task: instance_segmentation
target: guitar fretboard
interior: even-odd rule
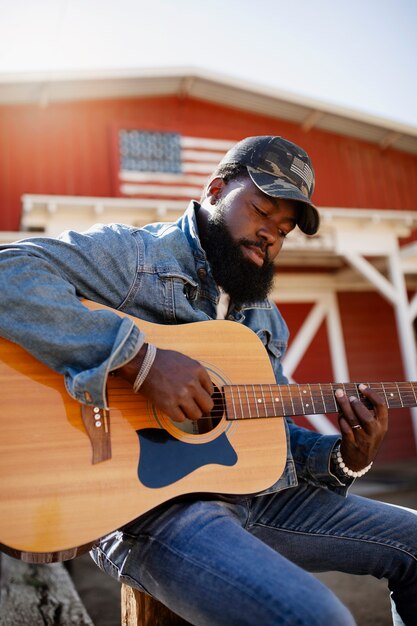
[[[340,383],[316,384],[295,384],[231,385],[223,387],[227,419],[232,420],[281,416],[291,416],[338,412],[338,407],[335,397],[335,391],[339,388],[343,389],[348,397],[355,396],[369,407],[369,403],[359,390],[359,383]],[[404,408],[417,406],[417,382],[364,383],[380,394],[389,408]]]

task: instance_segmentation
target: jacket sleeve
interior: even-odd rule
[[[90,311],[80,302],[80,298],[87,298],[114,308],[121,306],[134,280],[137,266],[137,253],[135,241],[129,234],[127,227],[97,226],[85,233],[67,232],[57,239],[35,238],[0,247],[0,336],[19,344],[51,368],[64,375],[68,392],[78,401],[106,408],[105,389],[108,372],[126,363],[139,351],[144,339],[143,335],[133,322],[110,311]]]

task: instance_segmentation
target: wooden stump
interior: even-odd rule
[[[158,601],[146,594],[134,589],[123,583],[121,591],[122,619],[122,626],[190,626],[190,623],[184,620],[171,611]]]
[[[4,554],[0,554],[1,562],[0,591],[0,626],[94,626],[80,599],[68,574],[63,565],[59,563],[45,565],[31,564],[14,559]]]

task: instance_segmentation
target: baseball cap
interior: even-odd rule
[[[316,233],[319,227],[320,220],[318,211],[311,201],[311,196],[314,189],[315,178],[310,158],[304,150],[295,144],[279,136],[257,136],[244,139],[231,148],[219,164],[238,163],[246,166],[248,173],[254,184],[268,196],[298,201],[301,209],[299,212],[298,225],[301,230],[308,235],[312,235]]]

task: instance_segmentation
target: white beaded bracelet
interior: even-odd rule
[[[345,475],[349,477],[356,478],[362,477],[364,475],[372,468],[373,462],[372,462],[367,466],[361,470],[357,471],[352,470],[347,467],[343,460],[339,446],[335,451],[335,461],[338,465],[338,469],[340,469],[343,473]]]
[[[152,366],[156,356],[156,347],[152,344],[148,344],[146,353],[136,378],[133,384],[133,392],[137,393],[145,380]]]

